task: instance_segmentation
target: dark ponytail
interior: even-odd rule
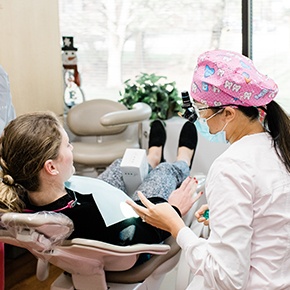
[[[259,109],[266,113],[264,120],[264,127],[267,132],[272,136],[273,140],[273,144],[276,152],[282,162],[285,166],[288,172],[290,172],[290,118],[286,113],[275,101],[271,101],[266,107],[248,107],[237,105],[238,109],[251,120],[255,120],[259,118]],[[216,112],[224,106],[210,108]]]
[[[267,132],[272,136],[273,140],[273,144],[277,154],[285,166],[289,173],[290,171],[290,121],[289,117],[285,112],[275,101],[271,101],[266,107],[258,107],[266,113],[264,121],[264,127]],[[259,111],[257,107],[250,107],[238,106],[238,109],[244,113],[248,117],[252,120],[259,119]]]
[[[289,117],[286,113],[275,101],[271,101],[267,106],[267,113],[265,117],[264,124],[265,129],[269,132],[273,139],[274,143],[274,147],[279,157],[290,173],[290,121]]]

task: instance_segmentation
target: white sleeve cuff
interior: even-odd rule
[[[184,249],[190,245],[191,245],[197,242],[198,240],[198,238],[194,232],[188,227],[183,227],[178,233],[176,240],[179,245],[182,249]]]

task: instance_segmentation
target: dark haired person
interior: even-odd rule
[[[205,191],[210,212],[209,224],[211,229],[210,235],[207,240],[198,237],[187,227],[179,216],[166,204],[155,205],[139,194],[145,208],[129,202],[140,216],[146,216],[146,222],[170,232],[184,251],[192,272],[195,276],[187,289],[204,290],[210,289],[219,290],[290,289],[290,233],[290,124],[289,117],[273,99],[277,96],[278,88],[274,81],[257,70],[250,59],[238,53],[224,50],[214,50],[200,54],[193,76],[190,92],[198,117],[195,123],[197,130],[212,142],[230,142],[229,148],[214,161],[207,176]],[[206,206],[195,214],[200,221],[204,221],[203,215]]]

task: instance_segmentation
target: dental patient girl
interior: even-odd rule
[[[75,170],[73,163],[73,148],[69,141],[67,134],[55,115],[50,112],[35,112],[21,115],[8,124],[0,141],[0,162],[2,178],[0,185],[0,212],[27,212],[50,211],[60,212],[71,218],[74,224],[74,231],[69,238],[82,238],[98,240],[118,245],[127,245],[139,243],[158,243],[169,237],[169,233],[148,224],[138,217],[129,218],[110,226],[106,225],[92,195],[73,191],[65,187],[65,182],[74,174]],[[150,201],[156,204],[167,202],[172,205],[179,215],[184,215],[190,208],[195,200],[193,196],[198,184],[194,178],[188,177],[192,159],[197,142],[197,136],[195,126],[189,122],[185,123],[180,134],[178,153],[176,162],[172,163],[163,162],[163,149],[166,139],[166,133],[162,122],[157,120],[152,122],[150,134],[148,155],[149,171],[147,176],[137,190],[142,191]],[[98,178],[119,189],[126,191],[120,168],[121,159],[117,159]],[[136,192],[132,198],[140,204]]]

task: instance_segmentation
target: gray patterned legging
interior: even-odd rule
[[[161,163],[154,169],[149,165],[148,174],[135,192],[132,197],[133,200],[138,200],[137,191],[141,191],[147,198],[154,197],[159,197],[163,198],[167,200],[172,191],[176,189],[179,184],[188,176],[189,176],[190,170],[186,162],[182,161],[177,161],[173,163],[165,162]],[[126,194],[126,188],[124,183],[122,174],[120,166],[121,159],[117,159],[102,173],[97,177],[100,179],[125,192]]]

